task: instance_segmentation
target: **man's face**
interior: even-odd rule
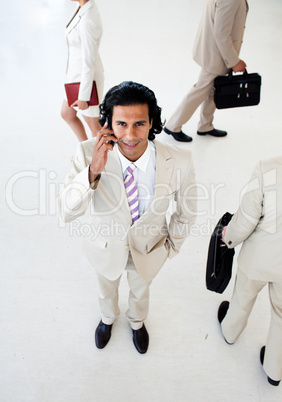
[[[124,106],[113,106],[112,127],[114,134],[118,140],[117,144],[121,153],[129,160],[133,162],[140,158],[147,148],[147,142],[152,123],[149,119],[149,110],[147,104],[136,104],[138,105]]]

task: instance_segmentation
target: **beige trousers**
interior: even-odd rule
[[[238,269],[236,279],[233,295],[231,299],[229,308],[226,316],[221,324],[223,334],[228,343],[234,343],[246,326],[250,314],[258,294],[263,287],[268,284],[271,307],[271,318],[269,331],[266,343],[264,363],[263,366],[266,373],[271,379],[278,381],[282,379],[282,283],[265,282],[249,279],[242,271]]]
[[[213,86],[214,88],[214,80],[217,75],[206,72],[202,68],[197,83],[191,88],[190,92],[186,95],[178,106],[166,125],[167,128],[172,131],[177,132],[181,131],[182,127],[191,117],[199,106],[202,104],[200,114],[200,120],[198,126],[198,131],[203,132],[213,130],[213,117],[216,107],[213,99],[214,93]]]
[[[149,288],[152,281],[145,281],[140,275],[136,269],[132,259],[131,253],[129,252],[128,261],[125,270],[127,273],[127,278],[130,290],[128,299],[129,307],[126,313],[127,318],[130,324],[132,329],[137,330],[141,328],[145,319],[147,318],[149,309]],[[112,281],[97,273],[98,284],[99,288],[99,301],[102,319],[103,322],[108,325],[112,324],[120,312],[118,304],[118,289],[121,277],[121,276],[115,280]]]

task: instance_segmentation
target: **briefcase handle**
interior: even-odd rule
[[[231,81],[233,76],[233,71],[231,68],[228,75],[228,77]],[[246,76],[248,75],[247,69],[245,69],[245,72],[241,75]]]

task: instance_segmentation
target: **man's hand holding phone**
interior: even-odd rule
[[[114,135],[112,130],[108,127],[108,122],[107,120],[101,130],[97,134],[95,143],[93,148],[92,161],[89,170],[89,182],[91,183],[95,181],[99,175],[103,170],[107,162],[107,157],[108,151],[113,150],[113,146],[117,139]]]

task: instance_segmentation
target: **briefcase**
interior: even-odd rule
[[[217,109],[232,108],[236,107],[251,106],[258,105],[260,101],[261,77],[258,73],[254,73],[248,74],[246,69],[243,74],[237,75],[232,75],[232,68],[227,76],[219,76],[215,78],[214,83],[214,101]]]
[[[218,222],[212,234],[209,245],[207,262],[206,271],[206,285],[207,289],[213,291],[217,293],[223,293],[227,286],[231,278],[232,274],[233,257],[235,252],[233,248],[229,249],[226,245],[222,240],[222,233],[223,227],[227,225],[230,221],[233,215],[228,212],[226,212],[221,218]]]

